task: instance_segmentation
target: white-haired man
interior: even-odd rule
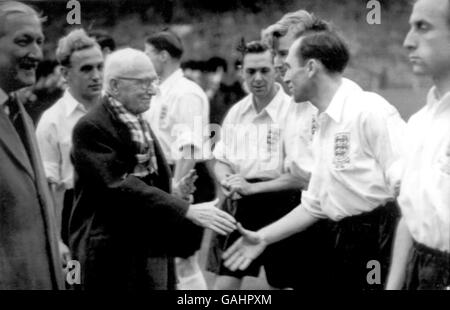
[[[157,75],[151,61],[145,53],[131,48],[127,48],[111,53],[106,60],[104,71],[104,96],[100,104],[91,109],[74,127],[72,157],[75,170],[75,185],[74,190],[75,202],[69,225],[69,243],[74,256],[80,261],[82,269],[82,288],[87,289],[103,289],[108,288],[132,290],[151,289],[175,289],[176,279],[173,259],[183,247],[189,246],[190,232],[198,225],[225,235],[235,229],[235,222],[232,217],[214,206],[215,202],[192,205],[170,194],[170,173],[160,147],[142,113],[149,109],[151,99],[157,90]]]

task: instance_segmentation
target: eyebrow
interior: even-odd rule
[[[21,31],[23,32],[18,32],[15,34],[15,38],[24,37],[30,38],[35,39],[33,38],[45,40],[45,35],[41,34],[29,33],[31,32],[25,31]]]

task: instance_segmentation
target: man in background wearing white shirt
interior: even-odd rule
[[[151,106],[145,117],[151,125],[160,143],[166,158],[173,171],[173,192],[181,192],[178,187],[182,178],[192,174],[192,169],[196,170],[198,178],[194,184],[196,188],[193,197],[193,202],[197,203],[213,200],[215,195],[214,182],[209,173],[206,163],[210,156],[209,134],[205,129],[209,124],[209,105],[207,97],[203,90],[195,83],[184,77],[180,66],[183,49],[181,40],[173,33],[169,31],[164,31],[152,35],[146,39],[145,52],[150,58],[161,81],[160,93],[152,98]],[[207,289],[205,280],[201,272],[198,261],[198,253],[186,258],[177,258],[177,271],[179,279],[179,289]],[[202,232],[199,227],[198,244],[200,249]]]
[[[428,75],[432,77],[435,86],[429,92],[426,106],[410,118],[407,128],[408,147],[405,156],[405,167],[398,201],[403,215],[398,225],[394,247],[393,257],[387,289],[436,290],[450,290],[450,89],[450,0],[420,0],[415,3],[410,20],[411,27],[404,41],[415,73],[421,75]]]
[[[242,225],[257,229],[282,217],[299,203],[302,181],[290,174],[286,174],[283,169],[285,157],[282,138],[288,109],[291,99],[274,79],[276,75],[273,60],[273,55],[269,47],[261,42],[256,41],[248,43],[243,47],[242,74],[251,93],[233,106],[228,113],[223,123],[221,138],[214,150],[216,178],[220,181],[221,185],[219,193],[225,209],[232,213]],[[207,269],[219,275],[215,285],[215,289],[240,289],[243,276],[258,276],[262,264],[264,267],[268,284],[275,288],[287,288],[293,286],[289,274],[294,271],[296,253],[303,250],[300,244],[290,240],[274,245],[262,259],[256,262],[246,271],[232,271],[225,267],[220,255],[239,237],[239,232],[235,232],[224,238],[219,236],[213,239]]]
[[[285,173],[293,175],[301,180],[302,190],[306,190],[309,183],[313,163],[312,148],[312,140],[317,124],[317,108],[308,101],[297,102],[292,97],[287,114],[283,139],[283,145],[286,156],[284,166]],[[323,220],[316,223],[301,233],[297,234],[298,242],[297,246],[301,249],[302,254],[298,257],[291,258],[297,262],[294,270],[289,273],[292,280],[292,287],[297,290],[323,288],[323,279],[328,273],[326,266],[329,248],[327,241],[328,235],[328,221]],[[289,49],[298,37],[307,31],[318,31],[328,29],[328,24],[319,20],[312,14],[304,10],[286,13],[282,18],[262,31],[262,40],[271,46],[274,54],[274,65],[278,75],[277,79],[289,95],[293,90],[283,81],[286,71],[285,62]],[[345,78],[344,83],[353,83]]]
[[[70,215],[73,197],[73,166],[70,159],[70,152],[72,145],[72,132],[75,125],[81,117],[85,115],[89,109],[97,103],[101,95],[102,83],[103,57],[100,47],[93,38],[88,37],[83,29],[75,29],[59,40],[56,52],[56,57],[61,66],[62,74],[66,81],[68,86],[63,95],[54,105],[44,112],[37,126],[36,134],[44,165],[45,172],[55,201],[58,226],[61,232],[62,241],[67,245],[68,223]]]
[[[302,194],[302,204],[276,222],[261,229],[256,232],[240,229],[243,236],[224,253],[225,263],[231,270],[244,269],[271,244],[303,230],[321,219],[329,219],[334,222],[330,231],[332,239],[333,249],[328,261],[332,271],[328,278],[323,279],[327,286],[356,290],[365,289],[380,289],[384,281],[384,276],[387,268],[394,228],[396,222],[395,187],[399,178],[396,164],[401,153],[400,144],[404,124],[395,108],[377,94],[363,91],[352,83],[343,83],[342,74],[349,60],[349,52],[344,42],[335,32],[328,30],[303,34],[291,47],[286,62],[287,70],[285,81],[291,88],[296,102],[309,101],[319,110],[317,129],[313,139],[313,149],[314,163],[308,190]],[[377,260],[381,271],[381,278],[369,279],[367,266],[372,260]]]

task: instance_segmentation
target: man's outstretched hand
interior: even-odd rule
[[[259,256],[266,249],[267,243],[261,235],[260,233],[252,231],[247,230],[242,227],[240,223],[237,223],[237,229],[242,235],[235,243],[226,250],[223,255],[223,259],[225,260],[224,265],[229,269],[233,271],[238,270],[245,270],[249,266],[251,262]]]
[[[218,199],[208,202],[196,204],[191,205],[186,213],[186,217],[194,223],[202,227],[210,229],[222,235],[226,235],[230,233],[236,229],[236,220],[228,213],[217,208]]]

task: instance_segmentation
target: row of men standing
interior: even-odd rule
[[[366,279],[368,261],[375,259],[381,262],[384,283],[389,263],[391,243],[398,212],[394,204],[401,168],[403,123],[395,109],[379,96],[362,91],[356,83],[341,77],[350,56],[344,43],[326,24],[302,10],[284,17],[265,32],[276,54],[274,63],[269,45],[259,42],[248,43],[243,49],[243,75],[251,93],[231,109],[223,123],[221,139],[214,148],[214,177],[218,180],[217,195],[224,209],[233,215],[246,229],[257,230],[289,213],[287,217],[255,234],[241,228],[227,236],[214,236],[208,268],[221,276],[216,282],[215,288],[238,288],[244,275],[258,275],[260,265],[264,265],[268,283],[277,288],[319,286],[330,282],[349,288],[373,288]],[[37,130],[47,175],[54,188],[72,189],[73,185],[69,158],[72,130],[79,118],[91,110],[75,127],[73,159],[76,173],[73,208],[70,193],[66,191],[66,199],[70,218],[65,241],[82,264],[84,288],[96,288],[111,285],[132,289],[144,287],[162,289],[175,287],[174,270],[170,257],[185,256],[177,260],[180,288],[206,288],[195,253],[196,245],[182,253],[183,237],[201,240],[201,230],[183,220],[185,215],[192,222],[225,235],[234,229],[234,219],[213,208],[213,204],[189,206],[184,200],[192,201],[192,182],[196,177],[190,170],[196,166],[199,176],[193,201],[211,200],[216,194],[213,188],[207,188],[208,166],[196,164],[210,158],[208,142],[202,131],[191,130],[196,119],[200,126],[207,124],[208,101],[199,87],[183,78],[179,66],[182,50],[181,41],[171,33],[162,33],[147,39],[146,52],[153,64],[142,53],[128,49],[113,54],[106,62],[104,73],[106,97],[92,109],[101,94],[103,60],[100,50],[82,31],[77,31],[60,40],[58,53],[69,87],[62,99],[44,114]],[[435,265],[448,273],[448,251],[445,240],[449,212],[437,201],[437,209],[444,214],[434,233],[424,229],[414,229],[438,242],[438,247],[417,236],[416,252],[439,257]],[[293,101],[276,82],[275,64],[286,68],[284,82],[293,96]],[[155,189],[169,190],[170,171],[166,171],[164,156],[171,166],[176,199]],[[402,273],[396,274],[399,254],[395,257],[389,284],[398,289]],[[441,288],[449,284],[445,274],[428,288]],[[294,233],[298,233],[285,241],[270,245],[261,258],[252,263],[266,246]],[[206,222],[195,216],[196,209],[213,213]],[[152,96],[150,112],[144,116],[155,132],[155,137],[140,115],[145,111]],[[224,254],[229,260],[223,263],[222,254],[240,235],[244,236]],[[417,3],[414,12],[422,10],[429,3],[424,0]],[[439,180],[437,199],[447,193]],[[410,212],[409,222],[419,226],[418,217]],[[162,81],[159,92],[155,84],[156,72]],[[119,273],[111,274],[119,262],[124,266]],[[436,145],[445,149],[445,141],[439,140]],[[159,240],[143,238],[150,233]],[[414,273],[422,275],[418,270],[424,266],[415,266]],[[433,220],[434,214],[419,220]],[[413,43],[408,42],[407,48],[414,50]],[[1,86],[6,92],[15,90]],[[54,223],[48,213],[48,223]]]
[[[341,288],[378,288],[373,282],[385,285],[389,289],[449,289],[450,252],[449,163],[449,117],[450,61],[448,53],[442,53],[449,48],[449,23],[450,5],[448,1],[434,1],[420,0],[415,2],[410,19],[410,29],[404,41],[415,73],[432,76],[435,85],[428,94],[426,106],[411,118],[406,129],[395,108],[378,95],[363,91],[356,85],[342,78],[342,73],[348,60],[348,53],[342,40],[334,33],[324,29],[320,22],[300,34],[290,47],[285,62],[286,72],[284,80],[290,88],[296,103],[308,101],[318,109],[316,129],[312,140],[313,162],[308,188],[303,192],[301,205],[279,220],[256,231],[249,231],[237,226],[242,235],[223,255],[226,267],[232,270],[246,270],[269,246],[299,232],[303,232],[326,219],[332,219],[322,230],[332,235],[324,237],[329,241],[329,266],[323,282]],[[382,267],[381,280],[371,281],[367,269],[376,261]],[[400,206],[401,218],[396,226],[398,215],[394,202],[396,198]],[[397,230],[391,259],[391,244],[395,226]],[[287,41],[277,43],[282,47]],[[313,265],[319,273],[320,266]]]
[[[39,14],[28,6],[16,1],[1,2],[2,32],[2,124],[6,129],[2,135],[2,189],[2,243],[0,287],[7,289],[55,289],[64,287],[61,262],[58,251],[68,259],[70,255],[81,263],[82,288],[173,289],[176,285],[174,256],[187,256],[192,250],[192,236],[201,236],[203,226],[225,235],[235,229],[234,218],[214,206],[214,202],[190,204],[195,174],[189,173],[174,184],[177,191],[171,195],[171,173],[158,142],[141,114],[148,109],[152,96],[156,94],[158,77],[147,54],[130,48],[123,49],[108,58],[103,71],[103,56],[97,43],[81,30],[75,30],[59,41],[57,53],[68,87],[61,100],[43,115],[38,131],[44,166],[41,160],[31,121],[14,92],[20,88],[34,83],[37,64],[42,58],[43,36]],[[50,194],[44,174],[44,167],[54,195]],[[70,169],[70,155],[76,169]],[[105,96],[100,96],[105,81]],[[72,143],[76,147],[69,155]]]

